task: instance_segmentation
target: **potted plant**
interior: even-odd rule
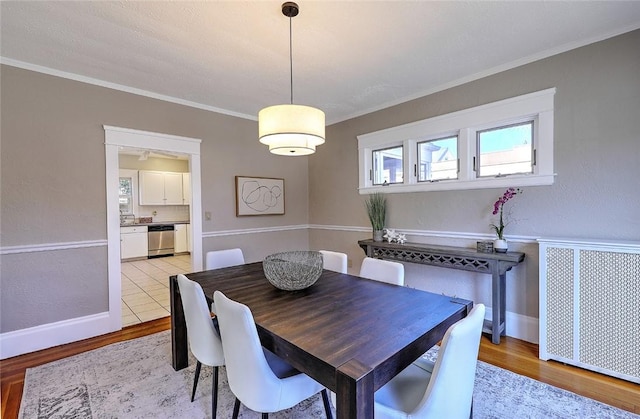
[[[499,214],[498,224],[490,224],[490,225],[498,237],[494,241],[494,250],[497,252],[503,253],[507,251],[508,247],[507,242],[504,237],[504,229],[509,223],[505,223],[503,213],[505,203],[520,193],[522,193],[522,189],[510,187],[504,193],[494,204],[494,208],[492,214],[495,215]]]
[[[373,232],[373,240],[379,242],[383,240],[383,233],[386,217],[386,198],[383,193],[376,192],[369,195],[365,202],[368,216],[372,226]]]

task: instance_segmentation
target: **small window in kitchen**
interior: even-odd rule
[[[133,214],[133,205],[132,182],[132,178],[128,177],[119,177],[119,209],[121,215],[128,215]]]
[[[456,135],[420,142],[417,144],[418,148],[418,182],[430,182],[449,179],[458,179],[458,154],[457,150],[458,136]]]
[[[533,173],[534,162],[533,158],[534,150],[533,146],[534,130],[534,121],[525,122],[477,131],[477,153],[479,160],[476,168],[478,177],[499,177],[514,174],[522,174]]]
[[[376,150],[373,151],[373,168],[372,181],[373,185],[386,185],[390,184],[403,183],[403,146],[399,146],[395,147]]]

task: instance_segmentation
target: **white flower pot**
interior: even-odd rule
[[[506,253],[508,249],[508,245],[506,240],[502,239],[495,239],[493,243],[493,247],[496,252],[501,253]]]

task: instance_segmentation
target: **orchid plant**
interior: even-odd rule
[[[510,187],[504,193],[494,204],[494,208],[492,214],[495,215],[499,214],[499,220],[497,225],[492,223],[490,225],[495,232],[499,240],[504,240],[504,228],[509,224],[508,221],[505,225],[503,214],[504,206],[509,200],[513,198],[518,194],[522,193],[522,189]]]

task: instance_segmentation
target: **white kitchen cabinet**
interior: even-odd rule
[[[165,174],[164,180],[165,184],[165,205],[183,205],[183,179],[182,173],[173,173],[169,172]]]
[[[139,201],[140,205],[183,205],[183,174],[176,172],[139,171]]]
[[[174,229],[175,234],[174,239],[174,249],[175,253],[184,253],[190,251],[189,240],[189,230],[190,224],[175,224]]]
[[[129,227],[121,227],[121,259],[145,258],[148,257],[148,241],[147,226],[131,226]]]

